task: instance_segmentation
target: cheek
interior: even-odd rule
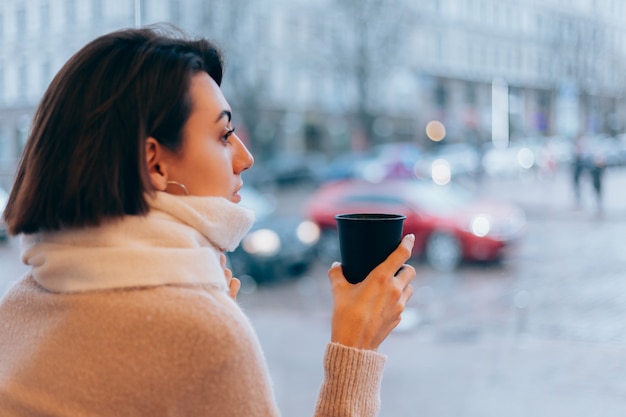
[[[199,158],[195,164],[196,168],[195,172],[199,180],[207,182],[212,189],[228,189],[231,185],[231,178],[233,173],[232,160],[230,157],[230,153],[222,147],[221,149],[214,149],[206,158]]]

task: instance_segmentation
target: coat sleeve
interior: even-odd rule
[[[383,371],[386,360],[385,356],[373,351],[363,350],[348,347],[335,343],[328,343],[324,359],[324,380],[321,387],[314,417],[373,417],[377,415],[380,408],[380,389]]]

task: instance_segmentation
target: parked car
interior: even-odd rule
[[[330,182],[357,177],[357,169],[366,159],[371,158],[371,154],[367,152],[351,151],[339,154],[324,164],[319,164],[315,169],[315,173],[316,183],[319,185]]]
[[[423,152],[418,146],[411,142],[392,142],[373,146],[354,166],[354,174],[355,178],[360,178],[374,182],[378,182],[393,178],[415,178],[415,167],[418,162],[423,156]]]
[[[479,150],[475,147],[466,143],[456,143],[452,144],[438,146],[425,153],[415,166],[415,173],[418,178],[425,179],[432,179],[436,181],[443,176],[446,177],[447,181],[441,180],[438,182],[443,183],[461,177],[474,176],[480,173],[482,168],[481,163],[481,156]],[[443,168],[447,172],[440,172]]]
[[[4,189],[0,188],[0,240],[5,240],[9,237],[8,236],[5,223],[2,216],[8,200],[8,193]]]
[[[354,178],[360,178],[372,181],[380,181],[390,178],[414,178],[416,164],[423,156],[422,149],[412,142],[391,142],[372,146],[370,149],[360,151],[354,150],[339,154],[324,163],[318,163],[314,169],[316,181],[318,185],[330,182]]]
[[[413,256],[423,258],[436,269],[446,271],[453,270],[464,260],[493,261],[501,259],[507,252],[523,235],[526,225],[525,213],[516,206],[507,203],[481,199],[452,182],[442,187],[430,181],[397,179],[376,183],[359,180],[349,180],[321,186],[304,205],[305,214],[318,225],[322,231],[318,254],[327,260],[339,258],[335,215],[342,213],[396,213],[406,215],[403,234],[412,233],[416,236]]]
[[[482,163],[485,173],[491,176],[514,176],[523,175],[532,171],[537,162],[536,152],[533,146],[522,143],[514,143],[504,147],[495,147],[492,145],[487,145],[482,159]]]
[[[252,280],[257,284],[266,283],[296,276],[305,271],[316,258],[316,249],[320,234],[318,226],[313,222],[298,216],[287,216],[277,215],[273,198],[269,195],[260,193],[256,189],[246,186],[239,191],[242,198],[241,204],[253,210],[256,215],[255,224],[236,249],[228,254],[229,265],[235,276],[241,279]]]
[[[292,186],[298,186],[311,184],[315,184],[317,180],[317,173],[318,167],[326,164],[326,158],[322,153],[313,151],[306,152],[282,150],[276,152],[270,157],[264,160],[258,160],[250,171],[246,178],[250,184],[254,184],[258,187],[271,188],[282,188]]]

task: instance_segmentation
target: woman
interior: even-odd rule
[[[0,304],[0,416],[122,415],[127,416],[278,416],[264,357],[249,322],[234,300],[240,284],[225,267],[225,251],[234,249],[252,224],[253,215],[238,204],[242,173],[253,165],[253,159],[231,125],[231,110],[220,89],[223,66],[219,50],[205,39],[192,40],[155,28],[121,30],[95,39],[72,57],[53,80],[40,103],[4,216],[11,234],[22,235],[22,259],[31,269],[5,296]],[[381,374],[385,358],[375,350],[398,323],[405,303],[411,295],[415,269],[403,264],[410,256],[413,238],[407,235],[394,253],[359,285],[347,284],[337,263],[329,271],[334,301],[331,337],[324,359],[325,372],[315,416],[374,416],[378,411]]]

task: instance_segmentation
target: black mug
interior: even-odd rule
[[[385,260],[391,252],[395,250],[401,241],[404,221],[407,216],[399,214],[369,213],[353,213],[349,214],[339,214],[334,217],[337,223],[341,258],[343,273],[347,280],[352,283],[361,282],[374,268]]]

